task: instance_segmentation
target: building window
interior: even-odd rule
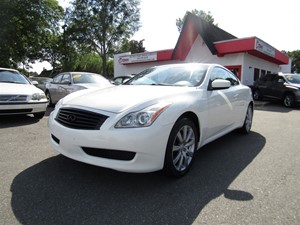
[[[257,68],[255,68],[254,71],[254,81],[258,80],[259,78],[260,70]]]

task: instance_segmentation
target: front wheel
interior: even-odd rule
[[[246,114],[244,121],[244,123],[243,125],[240,129],[241,133],[246,134],[248,134],[250,131],[252,126],[253,114],[253,108],[252,104],[250,104],[247,109]]]
[[[164,168],[164,172],[172,176],[178,177],[182,176],[187,173],[191,166],[194,159],[194,155],[197,149],[197,142],[198,142],[196,126],[189,118],[184,118],[177,121],[173,127],[170,134],[166,150]]]
[[[284,97],[284,98],[283,102],[285,107],[290,108],[294,106],[295,102],[295,98],[293,94],[286,94]]]
[[[261,94],[259,90],[257,89],[253,91],[253,99],[256,100],[261,100],[262,96],[261,98]]]
[[[51,95],[49,91],[46,91],[46,97],[48,101],[48,106],[51,107],[54,105],[52,101]]]

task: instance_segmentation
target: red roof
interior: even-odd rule
[[[250,38],[238,39],[230,40],[226,41],[216,42],[214,44],[216,48],[218,53],[217,53],[219,57],[229,54],[245,52],[252,55],[265,60],[278,64],[278,65],[283,64],[288,64],[289,62],[289,57],[268,44],[260,39],[256,37],[248,37]]]
[[[198,35],[200,35],[212,54],[221,57],[228,54],[241,53],[247,53],[257,57],[279,65],[289,63],[289,57],[271,46],[257,37],[253,37],[240,39],[214,25],[195,15],[188,13],[181,32],[174,50],[165,50],[154,52],[149,52],[141,53],[120,57],[119,62],[123,64],[142,63],[152,61],[185,60],[193,45]]]

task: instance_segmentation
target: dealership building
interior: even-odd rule
[[[130,52],[118,54],[114,56],[114,77],[119,76],[138,73],[147,68],[159,65],[177,63],[188,63],[192,62],[203,63],[216,63],[224,66],[229,69],[237,75],[243,84],[251,86],[255,80],[266,73],[283,72],[291,72],[291,61],[288,56],[257,37],[238,38],[227,32],[195,15],[188,13],[177,42],[175,48],[171,49],[152,52],[148,52],[132,54]]]

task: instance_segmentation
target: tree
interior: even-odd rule
[[[90,52],[98,54],[102,59],[103,66],[102,71],[102,75],[107,75],[107,61],[118,48],[118,43],[125,38],[129,39],[140,27],[139,19],[140,20],[139,8],[140,0],[75,0],[73,3],[68,16],[67,27],[67,33],[76,48],[81,51],[86,52]]]
[[[292,71],[290,72],[295,73],[300,73],[300,50],[294,50],[296,51],[287,52],[287,54],[292,60],[292,69],[291,67]]]
[[[202,10],[199,10],[195,9],[191,11],[191,13],[202,18],[208,22],[215,25],[215,26],[217,26],[219,25],[214,23],[214,19],[213,16],[212,16],[210,11],[206,12]],[[178,29],[179,32],[181,32],[183,25],[187,15],[187,11],[185,15],[183,18],[180,18],[176,19],[176,25]]]
[[[45,47],[59,32],[59,21],[63,15],[63,9],[58,4],[57,0],[1,0],[0,5],[0,25],[1,29],[0,36],[0,66],[11,67],[13,61],[13,68],[20,64],[26,65],[38,59],[43,59],[47,51]]]
[[[146,50],[144,46],[143,45],[144,39],[139,41],[135,40],[131,40],[129,41],[128,39],[124,39],[122,42],[122,45],[119,51],[120,53],[125,52],[131,52],[132,54],[137,53],[145,52]]]

